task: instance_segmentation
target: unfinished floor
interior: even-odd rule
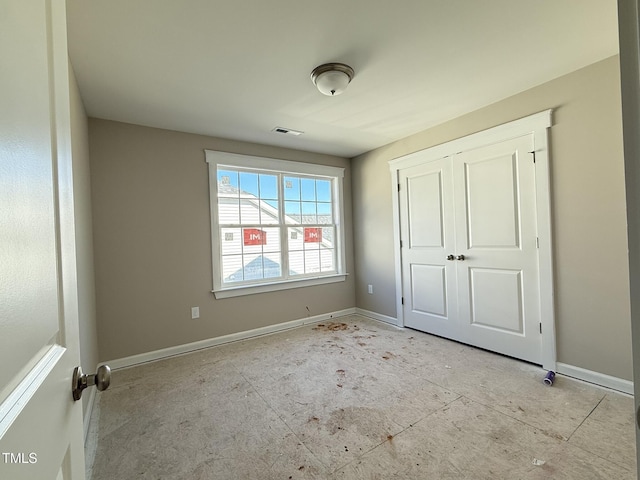
[[[110,389],[100,394],[89,442],[98,448],[88,456],[89,479],[225,479],[556,479],[636,479],[633,398],[558,376],[553,387],[542,385],[543,371],[538,367],[408,329],[403,330],[355,315],[276,334],[212,348],[166,360],[114,372]]]

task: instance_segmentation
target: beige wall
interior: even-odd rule
[[[387,162],[394,158],[473,133],[550,108],[554,108],[554,124],[551,130],[551,160],[553,235],[556,288],[556,317],[558,361],[631,381],[632,373],[624,177],[622,147],[619,60],[616,56],[464,116],[360,156],[352,161],[354,217],[354,245],[356,268],[356,303],[358,307],[392,317],[396,317],[390,173]],[[374,284],[374,295],[367,294],[367,284]]]
[[[81,364],[84,371],[88,373],[94,372],[98,362],[98,352],[95,297],[94,266],[89,158],[88,121],[80,95],[73,70],[71,65],[69,69],[72,154],[75,220],[76,236],[79,325]],[[83,408],[85,413],[91,396],[87,394],[83,396]]]
[[[101,360],[110,360],[307,317],[354,307],[355,303],[353,274],[346,282],[217,300],[212,295],[212,275],[208,175],[204,149],[218,150],[276,158],[345,167],[345,208],[347,272],[353,273],[350,164],[347,159],[95,119],[89,120],[99,347]],[[192,320],[190,314],[191,306],[200,306],[200,319]]]

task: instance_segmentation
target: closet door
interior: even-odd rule
[[[446,158],[399,170],[399,186],[402,270],[403,280],[404,317],[406,326],[451,338],[459,336],[460,323],[457,319],[456,282],[455,262],[453,258],[455,246],[454,228],[452,168],[450,159]]]
[[[535,170],[532,134],[500,143],[460,153],[453,160],[454,194],[455,198],[456,268],[460,330],[459,340],[487,349],[536,363],[541,363],[541,347],[535,190]]]
[[[528,135],[399,170],[400,190],[399,194],[403,296],[403,318],[406,326],[536,363],[541,364],[540,306],[535,193],[535,166],[533,160],[533,137]]]

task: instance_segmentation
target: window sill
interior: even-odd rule
[[[216,299],[228,298],[247,295],[277,291],[312,286],[341,282],[345,281],[348,274],[337,274],[333,275],[313,278],[309,278],[266,284],[245,286],[231,287],[212,291]]]

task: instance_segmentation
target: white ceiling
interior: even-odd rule
[[[616,0],[240,0],[68,0],[69,53],[89,116],[162,128],[351,157],[477,109],[618,53]],[[355,77],[344,95],[332,98],[320,94],[309,79],[312,68],[326,62],[345,62],[355,68]],[[271,132],[277,126],[300,130],[305,134],[297,137]]]

